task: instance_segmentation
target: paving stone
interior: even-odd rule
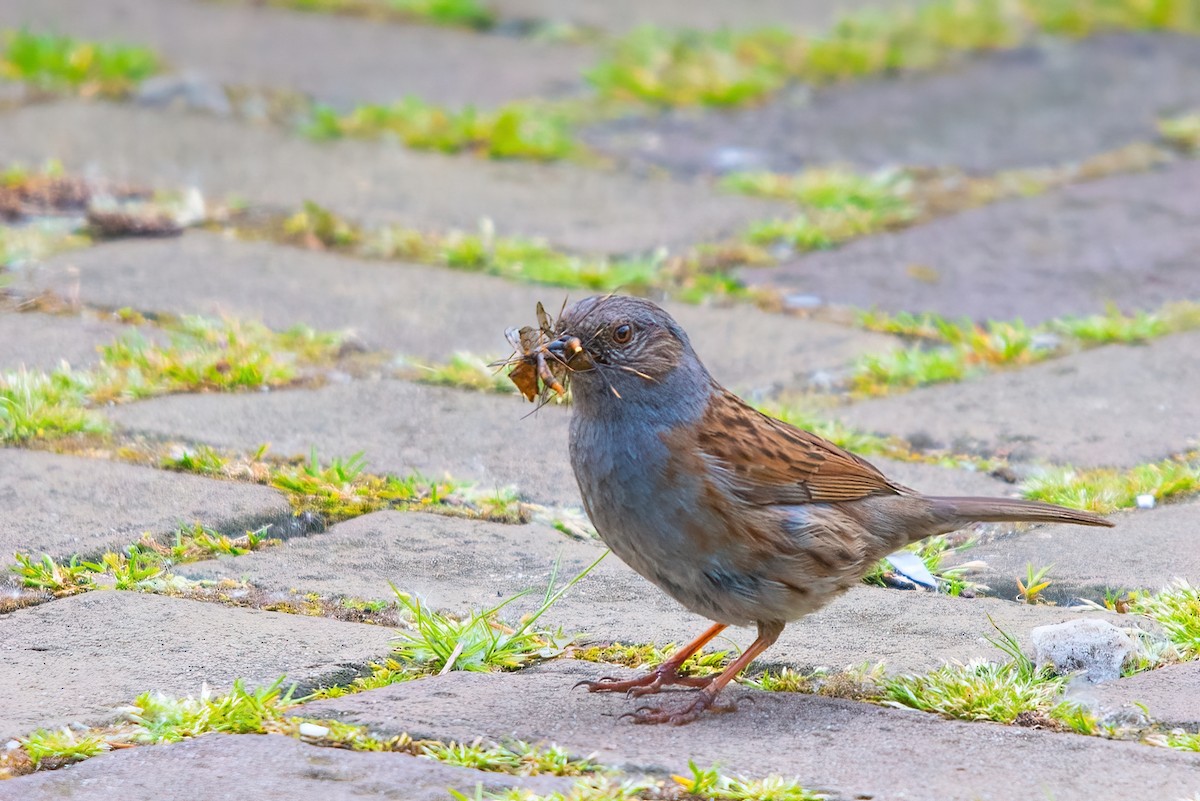
[[[313,446],[326,458],[364,452],[370,470],[405,474],[414,470],[436,477],[447,473],[458,479],[476,481],[481,488],[516,486],[525,499],[541,503],[580,505],[577,486],[569,464],[567,442],[568,408],[550,405],[530,416],[532,407],[515,395],[496,395],[389,380],[364,380],[307,390],[246,394],[170,396],[111,408],[110,415],[117,424],[134,433],[186,439],[226,448],[252,451],[269,441],[275,454],[308,454]],[[1006,494],[1008,487],[978,474],[879,462],[890,474],[927,492],[955,494]]]
[[[1183,36],[1124,34],[1095,37],[1076,42],[1048,39],[1033,47],[975,58],[956,68],[852,83],[825,89],[798,89],[762,106],[734,112],[708,113],[680,111],[649,118],[628,118],[598,125],[585,136],[593,145],[635,164],[660,166],[681,174],[712,173],[732,168],[789,171],[829,162],[848,162],[867,167],[913,164],[958,167],[976,172],[1074,161],[1136,141],[1155,139],[1155,119],[1200,103],[1200,40]]]
[[[963,383],[932,386],[892,397],[863,402],[840,409],[840,416],[855,427],[951,447],[959,451],[1009,452],[1013,460],[1042,460],[1086,466],[1126,466],[1158,460],[1189,447],[1197,435],[1194,399],[1200,390],[1200,331],[1163,337],[1146,346],[1110,345],[1014,371],[998,372]]]
[[[365,665],[386,655],[393,632],[389,628],[305,616],[221,606],[217,604],[105,589],[21,609],[0,618],[0,676],[6,689],[6,702],[0,712],[0,738],[21,735],[38,728],[58,727],[77,721],[93,726],[114,719],[118,707],[130,703],[139,693],[154,690],[179,695],[199,695],[205,682],[218,692],[228,690],[235,679],[242,678],[250,688],[270,683],[285,674],[300,686],[300,694],[322,684],[349,680]]]
[[[93,555],[109,548],[120,548],[138,540],[145,531],[162,535],[198,521],[222,532],[238,535],[273,521],[291,517],[291,507],[281,493],[263,486],[230,482],[95,459],[11,449],[0,449],[0,473],[6,479],[0,486],[0,507],[6,511],[0,519],[0,553],[28,552],[36,556],[44,551],[56,556]]]
[[[42,163],[48,157],[57,157],[70,169],[105,178],[146,183],[160,187],[197,186],[212,198],[233,194],[255,203],[294,208],[307,198],[351,217],[368,221],[401,221],[412,225],[477,229],[482,218],[491,218],[499,235],[541,235],[562,246],[590,252],[619,253],[708,241],[739,230],[749,221],[784,214],[783,204],[716,193],[699,184],[661,179],[642,179],[565,164],[505,163],[411,151],[395,144],[358,141],[318,143],[279,129],[241,125],[228,119],[99,103],[68,102],[23,108],[3,116],[0,162]]]
[[[308,454],[313,447],[324,459],[363,451],[370,471],[407,474],[415,470],[433,478],[447,474],[457,479],[474,481],[483,490],[517,485],[525,499],[541,503],[580,503],[572,472],[545,468],[547,459],[567,452],[567,409],[549,406],[525,420],[532,407],[516,395],[495,395],[388,380],[330,385],[316,390],[226,396],[215,404],[215,396],[183,395],[112,408],[111,417],[128,431],[188,439],[225,448],[253,451],[266,441],[278,455]]]
[[[1083,686],[1073,687],[1072,697],[1095,706],[1103,716],[1128,717],[1135,719],[1144,714],[1140,707],[1144,706],[1151,721],[1164,728],[1182,728],[1190,732],[1200,731],[1200,695],[1196,692],[1200,684],[1200,660],[1180,664],[1169,665],[1100,686]]]
[[[739,690],[734,695],[746,696],[735,713],[706,716],[684,727],[656,726],[636,727],[618,716],[645,702],[572,690],[576,681],[594,676],[598,666],[561,661],[515,674],[451,674],[310,705],[309,713],[342,717],[384,731],[409,731],[415,736],[544,738],[576,750],[596,752],[600,760],[638,771],[686,774],[689,759],[702,766],[719,763],[725,773],[753,776],[776,774],[798,778],[807,788],[829,792],[835,799],[1024,799],[1037,792],[1062,801],[1103,797],[1182,797],[1196,790],[1200,756],[1132,743],[988,724],[946,721],[927,714],[821,697]],[[679,694],[662,697],[666,705],[683,703]]]
[[[366,799],[388,799],[392,801],[446,801],[451,787],[471,798],[478,784],[488,793],[519,786],[541,795],[570,787],[571,779],[548,777],[514,777],[450,766],[431,760],[393,753],[366,753],[309,745],[285,736],[223,735],[219,733],[173,744],[129,749],[101,756],[64,770],[36,774],[0,783],[0,801],[58,801],[65,797],[80,799],[122,798],[128,801],[228,801],[235,798],[253,798],[262,801],[362,801]]]
[[[657,0],[650,2],[635,0],[610,0],[601,4],[584,0],[494,0],[492,6],[502,18],[530,19],[584,26],[619,32],[642,25],[709,30],[728,28],[741,29],[780,26],[794,26],[818,30],[823,29],[843,15],[862,9],[917,4],[906,0],[883,2],[876,0],[760,0],[752,4],[732,4],[718,0]]]
[[[977,575],[999,595],[1010,597],[1017,593],[1016,579],[1025,575],[1026,565],[1051,566],[1049,574],[1052,584],[1044,593],[1046,598],[1065,604],[1081,597],[1101,602],[1105,590],[1158,590],[1178,577],[1200,586],[1200,550],[1196,546],[1200,530],[1200,503],[1188,502],[1147,511],[1139,510],[1113,517],[1118,526],[1111,531],[1067,526],[1045,526],[1015,537],[1003,537],[955,555],[947,563],[975,560],[985,561],[988,566]]]
[[[36,313],[7,313],[0,311],[0,371],[15,370],[23,366],[30,369],[53,370],[65,361],[74,368],[86,368],[99,360],[98,348],[113,341],[130,328],[127,326],[90,317],[53,315]]]
[[[360,102],[392,102],[412,93],[439,105],[494,104],[527,97],[560,95],[582,87],[582,71],[597,59],[592,47],[478,35],[460,29],[422,25],[380,25],[367,20],[329,14],[305,14],[241,3],[212,3],[178,0],[7,0],[0,9],[0,26],[50,30],[79,37],[137,43],[155,48],[173,68],[225,83],[295,90],[345,107]]]
[[[1200,248],[1200,191],[1200,162],[1191,160],[1149,173],[1120,176],[1074,186],[1038,197],[998,203],[897,232],[864,238],[833,251],[805,255],[779,267],[746,270],[741,275],[749,284],[773,287],[782,292],[816,296],[826,303],[878,308],[891,311],[935,312],[949,317],[1002,320],[1020,318],[1033,325],[1057,316],[1102,313],[1110,303],[1126,311],[1155,308],[1167,302],[1200,297],[1200,282],[1196,278],[1196,254]]]
[[[564,299],[585,297],[586,291],[524,285],[489,276],[415,264],[375,262],[196,232],[170,240],[115,242],[54,259],[25,273],[27,291],[69,291],[85,302],[105,307],[134,306],[152,311],[248,317],[282,329],[301,322],[328,331],[351,329],[369,348],[393,350],[418,359],[443,360],[460,350],[500,359],[511,350],[503,335],[507,327],[534,322],[533,310],[539,299],[556,315]],[[894,346],[893,338],[821,322],[768,313],[752,308],[707,308],[670,302],[666,306],[692,334],[694,344],[719,379],[735,387],[751,387],[761,392],[806,384],[813,372],[838,369],[863,353],[884,351]]]
[[[288,540],[283,546],[258,553],[178,566],[179,574],[194,578],[247,580],[270,591],[293,589],[372,599],[393,599],[390,583],[403,591],[415,592],[433,608],[462,612],[488,607],[527,589],[534,592],[508,607],[506,614],[514,620],[538,607],[556,560],[560,584],[576,575],[602,552],[599,542],[573,540],[545,525],[506,525],[411,513],[383,512],[342,523],[322,534]],[[1031,628],[1080,618],[1079,613],[1051,606],[1028,606],[995,599],[962,599],[918,591],[907,592],[863,586],[855,589],[821,611],[789,626],[763,660],[770,664],[804,668],[822,666],[839,669],[866,661],[884,660],[892,671],[928,670],[949,659],[997,658],[1002,655],[983,638],[994,631],[988,619],[1026,645]],[[661,644],[691,640],[706,624],[702,618],[689,613],[610,555],[542,617],[547,624],[597,641],[652,642]],[[754,637],[751,629],[732,629],[716,647],[747,646]],[[1130,622],[1104,612],[1089,617]]]

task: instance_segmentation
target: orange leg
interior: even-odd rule
[[[712,706],[718,694],[733,679],[754,659],[773,644],[781,633],[784,627],[783,623],[764,623],[760,622],[758,626],[758,637],[744,652],[719,675],[701,689],[695,701],[680,711],[673,713],[663,709],[654,707],[642,707],[627,715],[637,724],[666,723],[680,725],[693,721]]]
[[[679,675],[679,671],[685,661],[700,650],[728,626],[724,624],[714,624],[695,640],[677,651],[665,662],[644,676],[627,680],[619,680],[613,677],[604,677],[595,681],[580,681],[576,686],[585,686],[589,692],[626,692],[633,697],[660,692],[666,685],[683,685],[695,687],[705,687],[715,679],[711,676],[701,677],[689,677]]]

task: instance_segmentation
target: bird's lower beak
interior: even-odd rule
[[[586,370],[591,368],[593,364],[590,354],[585,350],[580,339],[574,335],[565,334],[547,344],[547,351],[573,370]]]

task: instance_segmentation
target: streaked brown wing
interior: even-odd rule
[[[699,448],[710,458],[725,468],[735,492],[748,502],[764,505],[846,501],[880,495],[909,494],[909,490],[890,481],[873,465],[814,434],[762,414],[722,389],[712,400],[699,432]]]

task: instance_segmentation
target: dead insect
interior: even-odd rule
[[[555,339],[553,324],[540,301],[536,309],[539,328],[526,326],[519,329],[511,328],[504,333],[514,351],[513,355],[498,366],[512,366],[508,376],[524,397],[532,402],[547,389],[561,396],[566,392],[561,380],[566,374],[567,368],[560,358],[549,352],[547,345]]]

